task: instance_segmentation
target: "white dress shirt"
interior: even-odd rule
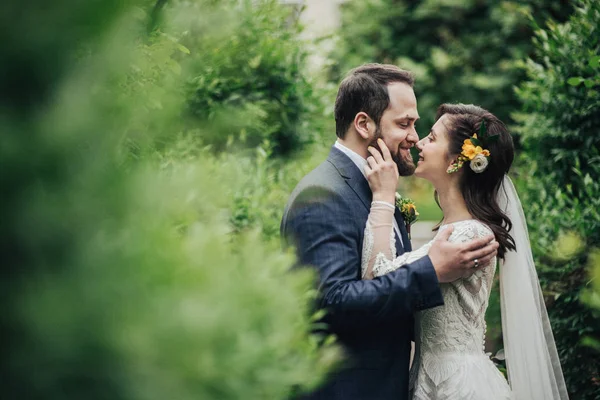
[[[352,150],[348,148],[342,144],[337,140],[334,145],[334,146],[348,156],[353,162],[365,177],[366,178],[365,166],[368,164],[367,160]],[[400,241],[401,246],[403,247],[402,236],[395,218],[393,218],[393,227],[396,234]]]

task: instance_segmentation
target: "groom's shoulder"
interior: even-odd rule
[[[291,194],[288,203],[288,207],[301,204],[319,202],[323,202],[327,200],[343,196],[346,185],[344,180],[335,167],[329,160],[325,160],[319,165],[301,179]]]
[[[345,182],[336,168],[328,158],[301,179],[296,188],[304,188],[314,186],[328,187],[332,189],[340,187]]]

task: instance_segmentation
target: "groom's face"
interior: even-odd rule
[[[375,137],[372,145],[378,148],[376,142],[377,138],[381,137],[390,151],[394,160],[398,167],[399,174],[402,176],[408,176],[413,174],[415,170],[415,165],[410,150],[419,140],[415,127],[415,123],[419,118],[416,97],[412,88],[408,84],[396,82],[388,85],[388,91],[390,99],[390,104],[383,114],[380,122],[375,131]]]

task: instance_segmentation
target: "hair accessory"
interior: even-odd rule
[[[474,133],[472,137],[464,140],[461,153],[456,160],[446,171],[450,174],[456,172],[467,162],[468,162],[471,169],[476,173],[482,173],[488,167],[491,154],[489,150],[484,149],[485,144],[489,144],[498,140],[499,135],[488,136],[486,132],[486,127],[485,120],[482,120],[479,133],[480,134]]]

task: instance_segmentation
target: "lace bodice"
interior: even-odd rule
[[[448,351],[477,354],[484,352],[484,339],[486,327],[485,316],[496,267],[496,259],[493,259],[490,264],[479,269],[468,278],[460,279],[451,283],[440,285],[444,298],[445,306],[423,311],[421,317],[421,347],[423,352],[443,352]],[[450,237],[450,242],[467,242],[491,234],[491,230],[481,222],[474,220],[458,222],[454,224],[454,231]],[[440,227],[440,231],[447,227]]]
[[[479,353],[483,351],[483,344],[485,332],[485,314],[492,285],[497,261],[493,259],[489,265],[478,270],[468,278],[460,279],[454,282],[440,285],[446,306],[425,310],[421,314],[421,350],[434,352],[455,351]],[[368,253],[369,248],[365,248],[363,259],[372,259],[374,277],[380,276],[395,270],[426,255],[431,247],[433,240],[415,251],[406,253],[389,261],[386,253],[380,252],[374,256]],[[491,234],[491,230],[484,224],[476,220],[468,220],[454,223],[454,230],[450,237],[450,242],[467,242]],[[365,242],[369,242],[370,248],[374,247],[375,238],[370,225],[366,225]],[[445,225],[440,227],[439,233],[449,226]],[[393,234],[389,246],[393,249]],[[368,265],[364,264],[363,269],[363,274]]]
[[[510,399],[510,390],[506,381],[484,352],[484,340],[486,328],[485,317],[496,267],[496,258],[478,270],[471,277],[440,285],[444,300],[444,306],[424,310],[416,314],[417,351],[411,374],[411,385],[414,389],[413,399],[477,399],[481,398],[500,399]],[[370,267],[373,277],[381,276],[425,256],[431,247],[433,240],[415,251],[390,259],[388,255],[393,253],[393,236],[391,243],[383,238],[382,231],[372,230],[378,219],[369,218],[365,232],[365,246],[363,250],[363,275],[368,275]],[[452,242],[467,242],[491,234],[491,230],[481,222],[474,219],[453,223],[454,229],[449,239]],[[478,374],[480,383],[473,384],[474,374]],[[383,211],[375,210],[375,214],[382,220]],[[438,233],[448,228],[449,225],[442,225]]]

